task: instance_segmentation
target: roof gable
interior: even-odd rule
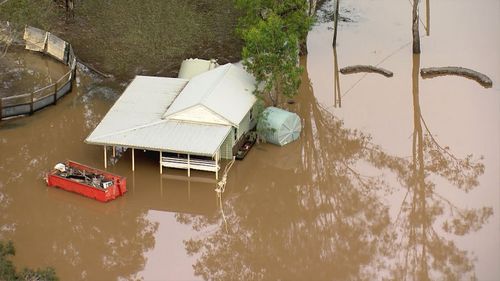
[[[173,120],[185,121],[189,122],[204,123],[226,125],[232,125],[232,123],[216,113],[209,109],[205,105],[199,104],[173,114],[168,117],[168,119]]]
[[[174,114],[180,112],[197,105],[202,105],[216,114],[229,121],[232,125],[237,126],[252,107],[256,100],[253,94],[255,86],[255,78],[243,69],[229,63],[193,77],[187,84],[163,116],[164,119],[169,118]]]

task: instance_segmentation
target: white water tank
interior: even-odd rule
[[[187,59],[182,62],[179,71],[178,78],[189,79],[190,79],[195,76],[202,73],[215,68],[219,66],[215,59],[207,60],[195,58],[189,58],[191,59]]]

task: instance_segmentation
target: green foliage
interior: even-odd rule
[[[240,19],[239,26],[241,31],[252,27],[259,23],[261,20],[265,20],[269,17],[271,13],[280,17],[284,22],[284,27],[285,31],[295,34],[298,37],[299,41],[304,41],[313,23],[313,17],[308,15],[308,1],[302,0],[284,0],[280,1],[272,0],[236,0],[236,6],[245,12],[245,16]]]
[[[4,242],[0,240],[0,280],[13,281],[26,281],[30,280],[45,281],[55,281],[59,280],[53,268],[37,269],[36,270],[25,268],[19,273],[17,272],[15,267],[12,262],[8,258],[15,255],[15,249],[12,241]]]
[[[8,256],[12,256],[15,255],[15,250],[12,242],[10,241],[9,241],[5,243],[0,241],[0,280],[16,280],[17,276],[15,268],[13,264],[9,259],[8,261]]]
[[[262,0],[236,0],[236,6],[243,11],[244,15],[240,18],[238,32],[245,44],[242,53],[243,63],[246,67],[256,78],[258,87],[255,93],[259,98],[264,99],[264,95],[267,94],[272,104],[276,105],[280,104],[280,96],[291,98],[296,95],[300,84],[300,77],[303,70],[298,64],[299,44],[305,40],[313,21],[308,14],[308,2],[303,0],[286,0],[282,1]]]
[[[276,15],[271,14],[266,21],[262,20],[256,25],[246,31],[243,35],[245,43],[242,54],[243,59],[243,63],[251,73],[255,76],[258,83],[263,85],[256,90],[257,96],[261,96],[262,93],[267,92],[274,106],[279,103],[279,95],[283,95],[287,97],[293,97],[297,92],[300,82],[300,76],[303,69],[297,64],[298,54],[298,37],[294,34],[283,31],[283,20]]]

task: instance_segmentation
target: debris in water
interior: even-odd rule
[[[456,75],[465,77],[476,81],[484,87],[487,88],[492,88],[492,80],[486,75],[476,71],[467,68],[459,67],[447,66],[449,67],[436,67],[422,68],[420,72],[423,79],[430,78],[437,76],[448,75]]]
[[[355,65],[351,66],[348,66],[340,69],[341,74],[349,74],[363,72],[377,73],[383,75],[387,77],[393,77],[393,72],[390,71],[383,68],[378,67],[370,65]]]

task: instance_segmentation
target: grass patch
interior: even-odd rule
[[[136,74],[159,75],[175,75],[182,60],[189,57],[210,58],[217,58],[221,62],[234,61],[240,58],[241,43],[235,33],[237,14],[231,0],[178,1],[166,0],[145,0],[141,1],[129,0],[87,0],[82,2],[76,8],[76,19],[65,30],[65,37],[75,46],[76,52],[83,60],[89,61],[103,71],[126,77],[131,77]]]
[[[235,31],[239,14],[233,4],[233,0],[185,0],[181,1],[165,0],[75,0],[75,19],[65,22],[63,8],[52,0],[10,0],[0,7],[0,19],[12,21],[21,28],[26,24],[48,30],[60,36],[72,44],[78,57],[104,72],[113,74],[120,79],[129,79],[137,74],[175,76],[183,59],[191,57],[218,59],[220,63],[232,62],[240,60],[242,44]]]
[[[25,25],[31,25],[48,30],[54,27],[55,24],[63,14],[55,4],[53,0],[9,0],[0,6],[0,20],[4,21],[8,21],[18,28],[24,28]]]

